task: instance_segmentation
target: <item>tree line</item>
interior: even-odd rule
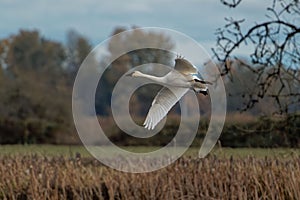
[[[78,70],[82,62],[92,49],[92,45],[87,38],[72,29],[66,35],[66,42],[64,43],[45,38],[37,30],[20,30],[20,32],[0,40],[0,135],[0,143],[42,143],[65,144],[76,144],[80,143],[73,124],[71,106],[72,87]],[[163,48],[172,51],[174,47],[174,43],[168,36],[161,33],[151,33],[139,30],[128,33],[124,39],[111,41],[107,47],[108,55],[95,60],[99,65],[108,64],[109,66],[100,80],[95,97],[95,108],[98,115],[100,124],[111,117],[110,99],[112,90],[119,78],[130,68],[147,63],[159,63],[171,66],[173,62],[173,55],[167,51],[151,49],[141,49],[127,53],[110,63],[106,63],[107,58],[126,45],[135,45],[127,43],[130,39],[145,38],[150,42],[158,40]],[[228,112],[232,113],[243,110],[247,110],[248,97],[255,88],[255,80],[257,75],[246,66],[252,65],[245,59],[240,58],[227,61],[231,71],[231,76],[223,76],[226,86],[228,102]],[[158,91],[161,87],[154,84],[141,88],[132,96],[130,109],[137,122],[144,118],[156,92],[150,93],[148,91]],[[262,98],[247,114],[253,116],[274,114],[278,109],[275,98]],[[210,117],[210,99],[199,94],[198,98],[202,116]],[[116,128],[112,119],[104,125],[115,140],[122,141],[122,132]],[[176,127],[177,120],[171,120],[170,130],[165,130],[166,135],[172,135]],[[171,112],[171,116],[179,116],[180,109],[177,104]],[[121,26],[112,31],[113,36],[127,29]],[[289,108],[289,113],[295,113],[299,111],[299,105]],[[269,87],[269,91],[276,90],[278,83],[274,82]],[[290,90],[298,90],[297,84],[291,84]],[[296,97],[292,96],[285,101],[291,101]],[[193,110],[193,104],[187,104]]]

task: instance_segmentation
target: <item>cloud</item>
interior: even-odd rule
[[[262,2],[258,0],[248,1],[243,1],[241,5],[236,9],[229,9],[222,5],[219,1],[203,0],[172,1],[170,0],[144,0],[146,1],[134,0],[127,1],[119,0],[110,1],[88,0],[62,0],[58,1],[34,0],[4,0],[0,2],[0,19],[4,21],[0,23],[1,32],[0,37],[5,37],[12,33],[16,33],[20,28],[31,29],[35,28],[41,31],[42,35],[61,41],[65,40],[65,32],[69,29],[73,28],[89,38],[96,44],[107,38],[115,27],[120,25],[129,27],[133,25],[142,26],[155,26],[174,29],[182,32],[201,42],[205,41],[210,43],[215,40],[214,33],[216,29],[224,24],[224,17],[230,15],[240,18],[244,17],[249,19],[249,21],[255,21],[264,14],[257,14],[258,12],[263,13],[264,6],[261,6]]]

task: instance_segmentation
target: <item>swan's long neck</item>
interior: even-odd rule
[[[161,83],[165,83],[166,82],[164,78],[165,77],[158,77],[146,74],[139,72],[137,75],[137,77],[141,77],[146,78],[155,82]]]

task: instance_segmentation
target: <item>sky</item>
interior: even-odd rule
[[[239,19],[247,19],[245,23],[250,25],[265,20],[266,6],[272,2],[271,0],[243,0],[241,4],[235,9],[231,9],[221,4],[220,0],[186,0],[182,1],[162,0],[107,0],[105,1],[99,0],[0,0],[0,39],[16,33],[21,29],[31,30],[36,29],[46,38],[62,42],[66,42],[66,34],[68,30],[73,29],[80,33],[89,39],[93,46],[98,44],[109,37],[113,30],[119,26],[130,27],[134,26],[143,27],[158,27],[172,29],[184,33],[198,42],[206,48],[208,52],[214,46],[216,37],[215,34],[216,29],[222,27],[225,23],[224,17],[233,17]]]

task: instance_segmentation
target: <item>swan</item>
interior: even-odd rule
[[[181,57],[177,57],[175,60],[175,64],[174,69],[164,76],[160,77],[145,74],[139,71],[135,71],[127,75],[133,77],[140,77],[148,79],[164,86],[158,93],[155,97],[149,110],[143,125],[147,130],[153,130],[158,123],[165,117],[170,110],[181,98],[190,89],[197,93],[201,93],[204,95],[208,95],[208,89],[207,84],[213,84],[200,78],[197,68],[187,60]]]

